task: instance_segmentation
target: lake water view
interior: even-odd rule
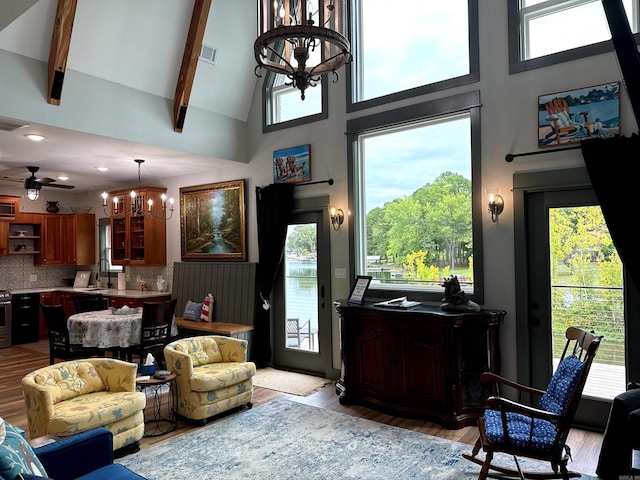
[[[317,263],[315,259],[305,260],[300,260],[288,257],[285,263],[286,267],[286,318],[299,318],[302,325],[306,320],[310,321],[312,330],[317,330],[318,326],[318,315],[317,308],[318,304]]]

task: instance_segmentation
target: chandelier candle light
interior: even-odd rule
[[[284,75],[291,81],[287,84],[299,89],[303,101],[307,87],[317,85],[323,73],[333,72],[337,81],[336,70],[352,61],[346,11],[346,0],[260,0],[259,9],[259,36],[254,44],[254,55],[258,64],[255,70],[257,77],[261,68]]]
[[[163,193],[161,197],[162,216],[152,212],[153,200],[149,199],[147,202],[147,211],[145,208],[141,191],[141,165],[145,161],[141,159],[134,160],[138,165],[138,193],[133,189],[130,193],[131,202],[129,211],[119,211],[118,206],[118,197],[113,197],[113,203],[112,216],[123,216],[127,214],[138,216],[143,216],[147,215],[168,220],[171,218],[174,210],[174,199],[169,197],[169,217],[166,216],[166,204],[167,196]],[[107,209],[107,204],[108,194],[104,191],[102,194],[103,203],[102,204],[106,215],[110,215]]]

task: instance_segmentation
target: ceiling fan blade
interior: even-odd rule
[[[40,183],[44,185],[45,184],[49,184],[55,182],[56,180],[51,178],[45,177],[41,178],[36,178],[35,180]]]
[[[51,183],[42,183],[42,186],[45,187],[52,187],[64,189],[73,189],[76,188],[72,185],[61,184]]]
[[[25,182],[24,181],[24,179],[20,178],[14,178],[6,176],[4,176],[3,175],[2,180],[11,181],[21,183]]]

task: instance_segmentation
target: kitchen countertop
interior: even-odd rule
[[[172,292],[170,291],[142,291],[131,289],[122,290],[91,287],[85,288],[61,287],[50,287],[48,288],[20,289],[12,290],[11,294],[18,294],[43,293],[56,291],[61,292],[75,293],[98,294],[109,297],[145,298],[161,296],[167,295],[171,296]]]

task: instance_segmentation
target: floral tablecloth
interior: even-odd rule
[[[81,344],[86,347],[110,348],[117,347],[127,347],[139,344],[142,313],[141,307],[137,313],[129,315],[118,315],[112,314],[111,310],[90,311],[71,315],[67,322],[71,344]],[[178,335],[175,320],[172,329],[172,336]]]
[[[86,347],[110,348],[115,347],[127,347],[140,343],[140,332],[142,313],[141,308],[137,313],[130,315],[113,315],[110,310],[91,311],[70,315],[67,322],[71,344],[81,344]]]

